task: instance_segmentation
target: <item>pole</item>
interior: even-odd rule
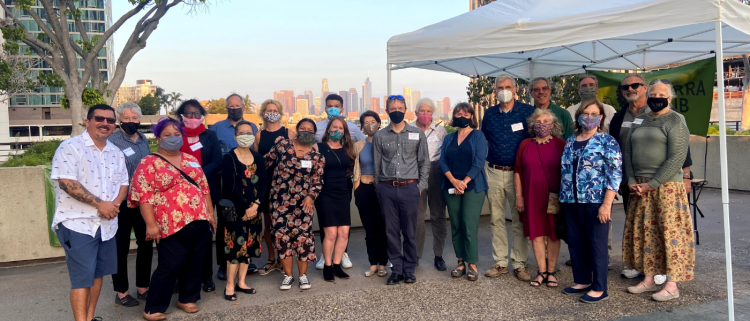
[[[727,275],[728,311],[729,320],[734,321],[733,279],[732,274],[732,259],[729,214],[728,174],[725,108],[724,87],[722,33],[722,21],[715,21],[715,30],[716,74],[717,82],[720,142],[720,160],[721,180],[722,200],[725,242],[726,271]]]
[[[387,92],[388,96],[390,96],[392,91],[391,89],[392,85],[391,76],[391,67],[390,63],[387,63]]]

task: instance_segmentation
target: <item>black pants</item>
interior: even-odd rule
[[[210,245],[210,238],[211,234],[208,221],[204,220],[192,222],[177,232],[163,239],[157,244],[158,256],[158,265],[152,276],[148,299],[145,308],[146,313],[164,313],[169,306],[174,289],[175,282],[179,280],[179,296],[178,301],[182,303],[194,303],[200,299],[201,277],[207,251]]]
[[[387,240],[385,232],[385,226],[378,197],[376,193],[374,184],[360,184],[358,188],[354,191],[355,201],[366,234],[365,238],[368,257],[370,265],[386,265],[388,260],[387,249]]]
[[[398,274],[407,273],[414,273],[418,260],[416,245],[416,222],[418,214],[418,201],[420,197],[420,192],[416,182],[399,187],[390,185],[380,182],[376,189],[379,198],[386,230],[386,234],[388,242],[387,248],[388,256],[392,265],[392,273]]]
[[[625,213],[627,214],[628,208],[629,197],[631,193],[631,192],[628,186],[626,184],[623,188],[622,184],[621,187],[620,191],[623,198],[623,204]]]
[[[567,226],[568,245],[571,258],[574,280],[575,284],[591,284],[593,291],[607,291],[608,255],[607,243],[610,223],[600,223],[597,213],[602,203],[574,203],[565,205],[565,218]]]
[[[117,248],[117,273],[112,275],[113,287],[116,292],[123,293],[129,290],[129,284],[127,266],[127,257],[129,252],[131,229],[135,232],[137,249],[135,272],[136,278],[136,287],[148,288],[150,279],[153,254],[153,241],[145,241],[146,225],[139,208],[127,208],[127,202],[123,202],[120,207],[120,211],[118,215],[118,229],[115,236]]]
[[[220,267],[226,267],[227,261],[225,250],[225,244],[224,233],[226,224],[220,211],[218,211],[218,207],[215,207],[216,224],[217,224],[215,237],[216,259],[216,264]],[[206,257],[203,268],[203,279],[209,279],[213,277],[213,256],[212,249],[209,242],[209,244]]]

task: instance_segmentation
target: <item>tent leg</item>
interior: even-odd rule
[[[728,174],[727,148],[726,137],[725,101],[724,94],[723,54],[722,39],[722,22],[718,20],[715,24],[715,37],[716,67],[718,99],[719,126],[720,136],[720,158],[721,180],[722,200],[724,227],[727,282],[728,304],[728,315],[730,321],[734,321],[733,279],[732,274],[732,260],[729,213]]]
[[[392,92],[392,88],[391,73],[391,66],[389,62],[387,65],[387,95],[390,96]]]

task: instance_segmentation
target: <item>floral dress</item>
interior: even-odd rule
[[[291,140],[282,140],[265,155],[266,167],[274,169],[271,185],[270,198],[271,222],[274,244],[280,259],[286,259],[296,255],[299,261],[314,262],[316,258],[315,253],[314,237],[312,229],[313,221],[313,213],[305,213],[302,209],[302,202],[308,195],[315,201],[322,188],[322,177],[324,172],[325,158],[315,149],[298,158]]]
[[[254,159],[254,164],[246,165],[239,161],[233,150],[223,156],[222,175],[222,199],[230,199],[234,204],[237,220],[233,222],[227,222],[224,231],[224,237],[225,245],[224,252],[227,256],[228,264],[249,264],[249,257],[260,257],[262,250],[261,242],[262,236],[262,216],[257,214],[255,218],[246,221],[242,219],[246,211],[256,200],[265,198],[266,192],[266,177],[265,162],[259,153],[251,151]]]

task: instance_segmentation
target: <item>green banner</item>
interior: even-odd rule
[[[713,91],[716,69],[715,58],[709,58],[681,66],[667,69],[643,73],[648,82],[657,79],[668,79],[673,85],[676,95],[672,100],[672,106],[683,115],[691,134],[702,136],[707,136],[713,100]],[[598,98],[605,103],[613,106],[618,110],[628,105],[618,88],[626,74],[621,73],[598,71],[588,71],[598,78],[599,90]]]

